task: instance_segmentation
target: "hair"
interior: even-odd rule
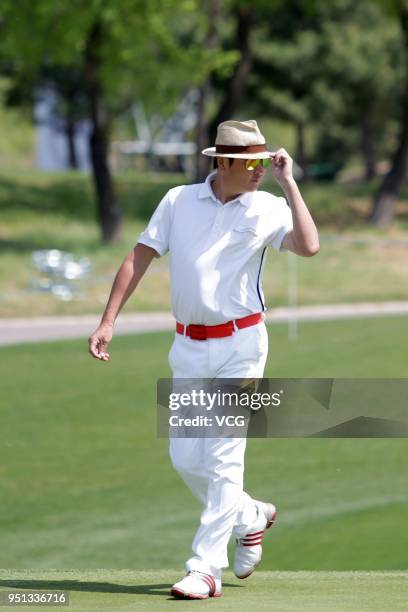
[[[213,169],[217,169],[218,167],[218,157],[214,157],[213,162]],[[230,167],[233,164],[234,160],[234,158],[226,158],[228,161]]]

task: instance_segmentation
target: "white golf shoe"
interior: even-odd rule
[[[219,597],[222,595],[221,588],[221,579],[216,579],[211,575],[194,570],[190,570],[183,579],[173,585],[170,594],[175,597],[181,599],[206,599],[210,597]]]
[[[277,512],[275,507],[272,503],[267,503],[254,500],[257,506],[258,514],[258,518],[252,530],[243,537],[236,539],[236,547],[234,565],[234,573],[239,579],[244,579],[251,575],[261,561],[262,555],[262,539],[266,529],[269,529],[275,522]]]

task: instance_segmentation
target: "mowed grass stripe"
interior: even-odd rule
[[[166,440],[156,438],[155,392],[156,378],[171,375],[166,359],[172,336],[169,332],[114,338],[111,349],[112,361],[107,364],[92,360],[87,353],[86,341],[54,342],[4,348],[0,369],[2,384],[0,423],[2,438],[0,449],[0,512],[1,530],[0,567],[29,568],[148,568],[179,567],[181,571],[188,555],[201,510],[169,463]],[[245,488],[256,498],[275,501],[279,510],[278,522],[268,535],[262,569],[406,569],[408,544],[405,528],[406,504],[407,443],[406,439],[254,439],[248,441]],[[279,377],[326,376],[394,377],[406,375],[406,354],[400,338],[406,336],[407,319],[395,318],[300,324],[298,343],[288,343],[286,326],[270,327],[270,355],[266,374]]]
[[[326,612],[333,609],[337,612],[366,610],[386,612],[405,610],[408,593],[408,574],[404,572],[270,572],[258,571],[245,581],[239,581],[229,571],[224,575],[223,597],[202,602],[175,601],[169,595],[170,586],[181,576],[176,570],[142,571],[127,570],[117,571],[101,570],[90,572],[67,571],[25,572],[1,570],[0,575],[0,590],[25,589],[64,590],[70,593],[70,608],[77,612],[101,610],[117,611],[146,609],[155,610],[169,610],[179,606],[184,610],[192,610],[199,606],[215,606],[217,610],[265,610]],[[49,608],[28,606],[24,609],[45,610]]]

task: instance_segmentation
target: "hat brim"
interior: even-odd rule
[[[214,157],[241,158],[239,159],[268,159],[269,157],[274,155],[274,152],[265,151],[257,153],[225,153],[221,154],[216,152],[216,147],[210,147],[201,151],[202,154],[207,156]]]

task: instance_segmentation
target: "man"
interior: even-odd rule
[[[208,176],[205,183],[176,187],[165,195],[135,247],[125,259],[117,274],[100,326],[89,338],[89,349],[92,356],[103,361],[109,361],[108,345],[112,337],[113,324],[121,308],[136,287],[153,258],[169,252],[173,315],[177,321],[175,338],[168,358],[175,378],[262,378],[267,355],[268,340],[263,313],[265,309],[261,280],[266,248],[270,246],[277,250],[289,250],[301,256],[313,256],[320,250],[317,229],[292,175],[292,160],[284,148],[270,153],[255,120],[222,122],[218,127],[215,146],[204,150],[202,154],[216,158],[216,170]],[[228,566],[227,547],[231,534],[236,540],[234,571],[238,578],[247,578],[261,561],[263,534],[275,521],[276,510],[273,504],[252,499],[243,489],[244,458],[246,438],[170,438],[170,456],[176,470],[203,506],[200,524],[192,545],[193,555],[186,563],[187,575],[172,587],[174,597],[202,599],[221,595],[221,571]],[[269,164],[273,175],[284,191],[287,199],[258,190]]]

